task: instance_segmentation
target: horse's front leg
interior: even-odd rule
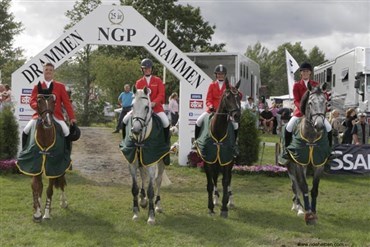
[[[320,180],[322,173],[324,169],[323,167],[317,167],[319,168],[314,168],[313,183],[311,191],[311,206],[312,214],[313,214],[310,220],[309,224],[316,224],[317,220],[316,209],[318,193]]]
[[[49,219],[52,217],[50,216],[51,210],[51,204],[53,193],[53,187],[56,179],[52,178],[48,180],[50,181],[49,182],[46,193],[47,197],[46,199],[45,210],[44,214],[43,219]]]
[[[133,212],[134,214],[132,219],[135,221],[138,219],[139,215],[139,204],[138,200],[139,188],[137,184],[137,163],[133,163],[135,164],[129,164],[129,169],[132,179],[132,187],[133,203]]]
[[[294,195],[292,200],[293,202],[293,204],[291,210],[297,212],[297,216],[303,216],[304,214],[304,210],[302,205],[300,201],[300,195],[301,191],[300,191],[296,177],[295,164],[291,163],[289,163],[288,166],[288,174],[292,184],[292,190]]]
[[[37,175],[37,176],[32,177],[31,188],[32,188],[33,196],[33,206],[34,208],[33,221],[37,223],[41,222],[42,218],[42,212],[41,199],[43,188],[42,178],[41,175]]]
[[[62,176],[57,178],[59,185],[60,191],[61,189],[60,202],[60,207],[63,208],[67,208],[68,206],[67,198],[66,195],[65,190],[64,190],[66,185],[65,174]]]
[[[223,190],[223,194],[221,212],[221,216],[225,218],[229,217],[228,216],[228,207],[229,197],[228,188],[230,183],[229,182],[231,178],[231,173],[232,165],[221,166],[221,171],[223,175],[222,182]]]
[[[208,199],[208,203],[209,215],[213,216],[215,214],[214,209],[213,195],[214,183],[214,179],[213,181],[214,175],[214,168],[215,164],[204,163],[204,169],[206,174],[207,180],[207,185]]]
[[[231,186],[232,172],[230,174],[230,178],[228,186],[228,196],[229,194],[228,208],[233,209],[231,208],[235,208],[235,204],[233,199],[233,195]],[[232,170],[232,167],[231,168]]]
[[[148,180],[147,172],[146,168],[141,165],[140,164],[139,168],[141,180],[140,198],[139,203],[140,201],[140,205],[142,208],[146,208],[148,203],[146,194],[145,189],[146,184],[148,183],[147,178]]]
[[[154,200],[154,187],[156,168],[157,170],[156,165],[155,166],[151,166],[147,168],[149,179],[149,181],[147,191],[148,196],[149,204],[148,218],[147,223],[151,225],[155,224],[155,219]]]
[[[161,200],[160,195],[160,190],[162,182],[162,177],[165,167],[163,161],[160,161],[157,166],[157,171],[156,173],[157,175],[155,179],[155,192],[156,197],[155,202],[155,212],[160,213],[164,212],[163,211],[161,207],[161,203],[160,200]]]

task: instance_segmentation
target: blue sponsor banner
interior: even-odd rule
[[[202,94],[191,94],[191,99],[202,99]]]
[[[31,95],[32,93],[32,89],[28,89],[24,88],[22,90],[22,94],[27,94]]]
[[[332,153],[335,157],[330,163],[329,173],[339,173],[362,174],[370,174],[370,144],[359,145],[345,144],[337,145],[333,148]]]

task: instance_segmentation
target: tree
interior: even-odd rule
[[[0,34],[1,32],[0,39],[0,71],[2,71],[4,81],[10,81],[11,70],[5,70],[4,67],[6,63],[19,59],[22,55],[23,50],[19,48],[13,48],[14,36],[20,33],[23,29],[21,22],[15,22],[13,14],[9,13],[10,4],[11,0],[0,0]],[[7,65],[8,68],[11,65]]]
[[[89,102],[91,85],[93,81],[93,77],[91,69],[91,64],[90,59],[91,55],[92,47],[91,45],[86,45],[81,52],[77,52],[76,61],[80,64],[79,71],[84,79],[76,81],[83,89],[83,93],[84,93],[82,101],[83,103],[83,109],[81,123],[83,125],[88,125],[90,121],[89,120],[89,109],[90,105]],[[70,19],[70,23],[65,26],[65,31],[77,23],[101,4],[101,0],[83,0],[81,1],[76,1],[72,10],[68,10],[65,15]]]

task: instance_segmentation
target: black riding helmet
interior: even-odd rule
[[[310,70],[312,73],[312,68],[311,64],[310,64],[307,62],[303,62],[300,66],[300,71],[304,70],[305,69]]]
[[[222,73],[227,74],[227,70],[225,66],[221,64],[220,64],[216,66],[214,70],[215,75],[217,73]]]
[[[150,59],[146,58],[142,60],[141,63],[141,67],[142,69],[147,68],[153,68],[153,63]]]

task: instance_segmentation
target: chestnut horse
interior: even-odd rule
[[[53,115],[55,103],[55,95],[51,94],[37,94],[37,110],[39,117],[36,125],[30,133],[29,137],[18,158],[17,165],[21,172],[32,177],[33,206],[34,210],[33,218],[34,222],[40,222],[44,219],[51,219],[51,205],[54,187],[61,189],[60,206],[67,209],[68,204],[64,190],[66,185],[65,172],[71,164],[70,155],[70,150],[67,146],[66,141],[60,126],[53,119]],[[49,182],[46,192],[46,202],[43,215],[41,200],[43,189],[42,174],[48,178]]]
[[[221,209],[221,216],[226,218],[228,215],[228,205],[231,193],[230,185],[232,174],[232,169],[234,162],[234,150],[236,143],[233,126],[230,121],[239,122],[241,115],[240,94],[238,90],[239,82],[236,87],[231,87],[226,79],[226,88],[222,96],[219,107],[216,112],[208,118],[206,118],[201,128],[201,133],[196,143],[197,149],[198,152],[205,163],[204,168],[206,174],[207,180],[208,204],[209,214],[213,215],[215,203],[213,195],[214,191],[217,191],[217,180],[220,173],[222,174],[222,181],[223,193]]]

